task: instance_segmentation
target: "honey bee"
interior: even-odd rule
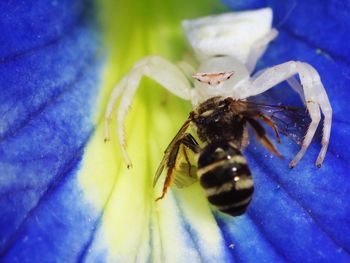
[[[157,200],[162,199],[173,181],[178,187],[184,187],[198,181],[205,191],[208,201],[222,212],[234,216],[239,216],[245,212],[252,198],[254,187],[252,175],[242,151],[248,144],[248,125],[254,130],[260,143],[279,158],[283,158],[267,136],[264,128],[259,121],[263,122],[273,129],[276,139],[280,142],[279,130],[284,134],[295,139],[301,138],[297,132],[288,127],[289,122],[282,122],[288,120],[292,122],[292,118],[301,117],[303,113],[301,109],[283,106],[273,106],[218,96],[208,99],[193,110],[175,137],[168,146],[154,178],[154,187],[165,168],[166,174],[162,194]],[[195,137],[189,132],[192,128],[195,133]],[[304,126],[298,126],[300,130]]]

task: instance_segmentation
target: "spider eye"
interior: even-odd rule
[[[234,71],[230,71],[231,72],[208,73],[196,73],[192,75],[193,78],[201,82],[209,84],[210,86],[215,85],[215,86],[218,85],[224,81],[229,79],[234,75]]]

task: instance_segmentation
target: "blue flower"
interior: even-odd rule
[[[126,126],[128,144],[134,168],[128,171],[122,162],[114,134],[110,143],[103,143],[102,122],[105,105],[113,85],[129,70],[133,63],[143,56],[152,53],[163,55],[174,61],[181,59],[186,49],[179,25],[180,19],[223,11],[222,7],[207,1],[176,1],[172,2],[150,1],[99,1],[94,5],[89,1],[41,1],[34,3],[15,1],[0,4],[0,84],[0,262],[69,262],[82,261],[105,262],[287,262],[350,262],[350,182],[347,176],[350,140],[347,101],[350,97],[348,87],[350,83],[349,3],[340,1],[255,1],[223,0],[233,10],[249,9],[270,6],[274,9],[274,24],[280,32],[279,37],[272,43],[257,67],[262,68],[290,60],[307,61],[318,70],[328,92],[334,113],[331,141],[324,165],[319,170],[313,165],[320,147],[320,138],[316,139],[301,162],[295,169],[289,171],[288,162],[273,158],[253,140],[246,152],[256,184],[254,198],[246,215],[236,218],[229,217],[211,210],[199,185],[194,185],[182,190],[173,189],[164,200],[154,203],[157,193],[151,187],[154,172],[164,149],[190,111],[190,105],[166,93],[152,81],[143,81]],[[299,104],[298,97],[283,84],[269,93],[278,103]],[[299,148],[285,140],[278,147],[286,157],[292,158]],[[97,17],[91,13],[94,7],[98,11],[101,27],[96,26]]]

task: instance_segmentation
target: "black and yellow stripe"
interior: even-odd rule
[[[210,203],[218,208],[222,212],[235,216],[243,214],[246,210],[251,200],[254,189],[252,177],[248,166],[246,160],[234,144],[222,141],[220,142],[211,143],[205,147],[200,155],[198,162],[198,169],[197,173],[201,184],[205,191],[208,199]]]

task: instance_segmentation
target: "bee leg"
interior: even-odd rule
[[[171,183],[173,175],[173,171],[174,167],[173,168],[168,170],[166,178],[164,182],[163,188],[162,191],[162,195],[160,197],[156,198],[155,202],[156,201],[158,201],[164,198],[165,194],[166,194],[169,187]]]
[[[256,133],[257,137],[263,146],[266,148],[275,155],[280,158],[283,159],[283,157],[270,141],[266,135],[265,129],[263,127],[259,122],[251,118],[247,118],[247,120],[252,127]]]
[[[272,128],[275,134],[276,139],[279,144],[281,142],[279,134],[277,127],[273,121],[274,120],[272,120],[268,117],[266,115],[260,114],[259,117],[261,120],[265,122],[268,126]]]
[[[168,189],[172,182],[173,178],[174,169],[175,169],[177,163],[178,155],[180,148],[182,145],[188,148],[194,152],[197,153],[201,150],[198,144],[194,138],[191,134],[187,133],[186,135],[177,142],[172,151],[170,152],[169,157],[167,164],[168,169],[167,172],[162,191],[162,195],[155,200],[156,201],[163,199]],[[187,153],[186,153],[185,157],[188,162],[190,163]]]
[[[199,153],[201,149],[199,145],[195,139],[192,135],[188,133],[181,140],[181,144],[182,144],[188,148],[195,153]]]
[[[187,134],[183,139],[182,143],[185,147],[182,148],[185,159],[188,165],[188,173],[190,177],[193,177],[192,166],[188,156],[187,149],[189,149],[193,152],[197,154],[199,153],[201,149],[194,137],[190,134]]]
[[[171,183],[172,182],[174,169],[176,165],[176,161],[181,143],[182,139],[180,139],[174,146],[174,147],[171,152],[170,152],[168,161],[167,162],[167,172],[166,177],[164,182],[162,191],[162,195],[155,200],[156,201],[163,199]]]
[[[186,147],[184,147],[182,148],[183,152],[183,153],[185,157],[185,159],[188,165],[188,174],[190,177],[194,177],[192,175],[192,166],[190,162],[189,157],[187,152]]]

